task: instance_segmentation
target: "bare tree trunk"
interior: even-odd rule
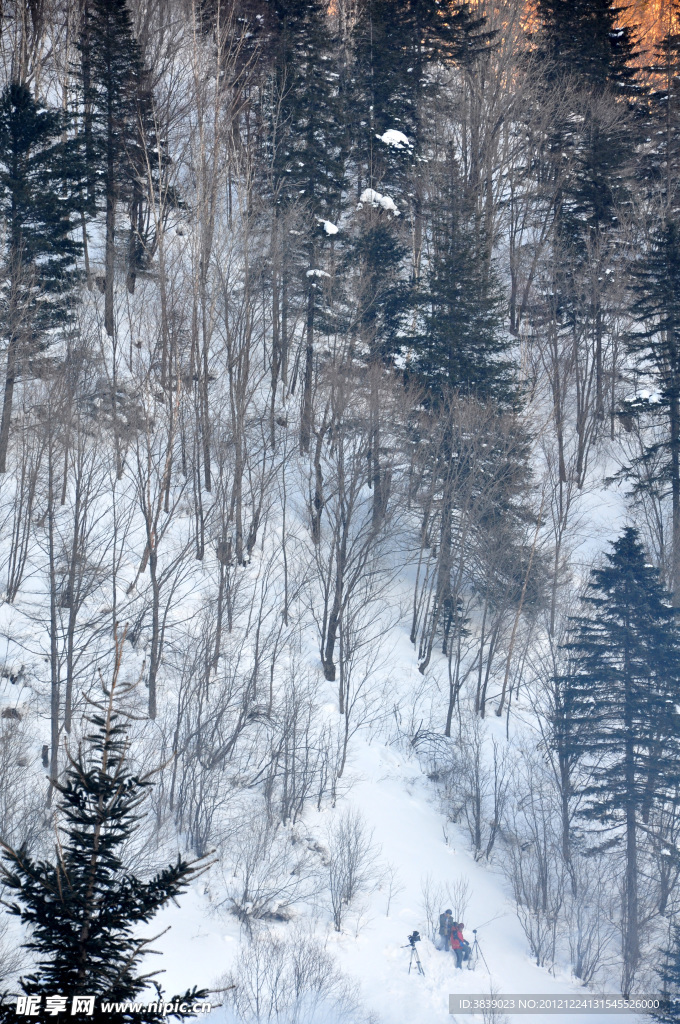
[[[379,379],[380,369],[376,363],[371,369],[371,427],[370,446],[372,469],[371,478],[373,493],[373,525],[376,530],[380,528],[384,519],[388,484],[387,474],[382,472],[380,448],[381,444]]]
[[[67,733],[71,732],[74,665],[75,628],[77,617],[78,601],[75,594],[77,565],[81,554],[80,538],[81,528],[81,507],[82,501],[80,481],[76,481],[76,499],[74,512],[73,535],[70,555],[67,588],[68,607],[69,611],[66,640],[67,644],[66,663],[67,672],[65,694],[64,726]]]
[[[106,204],[105,274],[105,329],[110,338],[114,336],[114,272],[115,250],[115,215],[116,197],[114,171],[113,144],[110,141],[107,163]],[[114,129],[111,123],[108,130],[112,136]]]
[[[626,810],[626,858],[624,924],[623,949],[623,969],[622,990],[625,997],[629,996],[634,981],[640,958],[638,926],[638,882],[636,814],[635,807],[629,804]]]
[[[314,545],[318,545],[321,537],[321,519],[324,507],[323,476],[321,458],[324,438],[329,426],[326,410],[323,422],[316,432],[316,442],[314,454],[314,493],[311,510],[311,534]]]
[[[5,474],[13,403],[14,389],[18,365],[18,339],[14,332],[9,340],[2,414],[0,425],[0,473]]]
[[[670,398],[669,405],[672,502],[673,565],[672,589],[676,604],[680,595],[680,396],[675,391]]]
[[[57,600],[56,561],[54,530],[54,460],[53,439],[50,437],[48,451],[48,507],[47,514],[50,602],[50,747],[49,787],[47,798],[47,807],[51,806],[54,787],[58,781],[59,769],[59,743],[60,689],[59,666],[57,642]],[[47,429],[53,429],[51,423]]]
[[[300,448],[303,453],[308,453],[312,429],[312,391],[314,348],[314,320],[315,302],[313,285],[310,280],[308,288],[304,377],[300,429]]]
[[[202,266],[201,283],[202,345],[202,364],[201,383],[202,415],[201,420],[203,445],[204,481],[206,491],[210,493],[212,489],[211,456],[211,424],[209,398],[209,385],[210,381],[209,366],[210,332],[208,324],[206,268]]]
[[[281,325],[279,295],[280,288],[279,277],[279,261],[278,242],[277,219],[274,214],[272,232],[272,347],[270,363],[271,376],[270,415],[270,442],[273,450],[276,444],[275,421],[276,399],[279,374],[281,366]]]
[[[334,653],[341,613],[344,585],[344,577],[346,558],[346,548],[347,544],[346,531],[343,531],[335,556],[335,582],[333,592],[333,598],[327,626],[323,660],[324,677],[328,681],[335,681],[336,675],[336,666],[334,660]]]
[[[157,554],[154,546],[149,555],[149,565],[152,588],[152,623],[151,644],[148,683],[148,712],[150,720],[155,720],[157,712],[157,676],[160,658],[160,645],[159,641],[160,625],[160,591],[157,568]]]
[[[625,997],[629,996],[639,964],[640,956],[639,937],[638,902],[637,825],[636,799],[637,793],[635,729],[632,710],[634,699],[630,689],[630,682],[633,671],[629,650],[625,648],[623,677],[625,681],[624,712],[625,759],[624,772],[626,797],[625,814],[625,852],[626,862],[622,913],[623,935],[623,962],[622,991]],[[625,622],[626,636],[630,633],[630,624]]]

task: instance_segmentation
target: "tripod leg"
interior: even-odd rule
[[[491,974],[487,963],[480,945],[477,939],[475,937],[475,942],[473,947],[473,951],[476,955],[475,966],[478,961],[480,956],[488,973]]]
[[[484,964],[489,974],[491,973],[483,953],[480,946],[479,952],[482,958]]]

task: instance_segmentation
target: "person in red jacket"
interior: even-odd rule
[[[456,922],[452,928],[451,937],[451,947],[456,958],[456,967],[462,969],[463,962],[469,958],[469,944],[464,938],[462,929],[465,925],[461,922]]]

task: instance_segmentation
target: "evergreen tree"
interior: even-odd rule
[[[663,194],[669,207],[675,204],[680,165],[680,0],[669,0],[668,19],[668,31],[655,47],[654,58],[647,70],[650,75],[652,86],[650,90],[645,127],[647,138],[645,154],[638,163],[638,173]]]
[[[610,0],[538,0],[537,11],[541,26],[541,50],[551,65],[548,73],[552,76],[572,76],[579,86],[591,89],[602,89],[609,84],[627,92],[636,91],[634,80],[636,71],[632,64],[634,44],[630,29],[617,26],[617,19],[622,9]]]
[[[351,323],[362,344],[362,354],[370,360],[391,360],[400,349],[405,318],[412,307],[413,290],[404,279],[404,271],[408,250],[400,241],[394,221],[385,211],[374,211],[370,207],[364,211],[359,234],[348,242],[342,264],[343,271],[353,278],[352,296],[354,307],[349,317]]]
[[[462,391],[484,401],[491,399],[507,403],[515,397],[510,363],[505,357],[509,342],[502,332],[500,294],[495,282],[487,280],[469,230],[461,222],[451,221],[448,234],[429,271],[426,288],[428,299],[425,334],[418,346],[411,370],[426,382],[430,394],[434,397],[451,389]]]
[[[561,183],[555,195],[555,231],[559,268],[554,284],[564,323],[578,345],[579,336],[587,338],[595,353],[596,373],[595,413],[598,419],[605,418],[605,375],[604,358],[609,302],[608,295],[612,257],[612,240],[618,226],[619,211],[629,200],[626,170],[637,138],[632,116],[626,120],[620,97],[630,98],[642,91],[636,80],[635,49],[631,30],[617,25],[621,9],[608,0],[538,0],[537,11],[540,24],[539,45],[545,60],[544,77],[555,88],[562,91],[566,78],[573,92],[568,115],[552,126],[549,145],[555,180]]]
[[[653,373],[661,401],[651,402],[642,400],[628,404],[628,412],[652,414],[655,418],[663,417],[666,424],[666,439],[663,445],[665,458],[662,464],[664,480],[670,480],[672,519],[672,555],[671,586],[676,598],[680,595],[680,226],[670,218],[653,233],[649,250],[632,269],[634,301],[632,311],[637,330],[628,337],[629,349],[636,355],[638,372],[645,375]],[[644,458],[648,459],[659,454],[659,443],[647,448]]]
[[[134,35],[131,15],[126,0],[86,0],[79,46],[82,101],[82,132],[83,159],[87,170],[87,211],[94,213],[101,198],[105,209],[105,328],[110,337],[114,332],[114,270],[118,203],[125,201],[130,206],[131,232],[128,250],[128,287],[133,290],[136,271],[144,262],[141,241],[143,192],[139,182],[146,180],[148,167],[155,171],[158,142],[151,112],[151,97],[139,46]]]
[[[394,197],[402,214],[410,207],[414,235],[411,274],[415,283],[420,278],[420,253],[427,228],[419,178],[418,152],[424,144],[440,86],[437,67],[469,68],[491,46],[495,34],[484,30],[485,19],[473,16],[469,4],[442,0],[401,0],[397,3],[367,0],[360,9],[354,33],[355,57],[352,72],[352,153],[360,189],[365,185]],[[475,245],[468,244],[461,218],[452,215],[434,245],[437,252],[419,298],[427,297],[426,328],[416,336],[416,354],[410,368],[434,387],[465,387],[471,380],[470,367],[454,366],[456,349],[462,363],[463,330],[458,319],[461,295],[466,303],[465,314],[474,321],[469,351],[481,341],[480,363],[488,364],[489,349],[502,348],[497,330],[498,294],[493,281],[487,289],[482,283],[487,275],[476,263]],[[407,308],[415,304],[417,289],[402,286],[406,250],[397,233],[407,217],[387,223],[381,212],[377,217],[363,217],[354,247],[362,258],[362,281],[373,281],[388,299],[384,323],[387,335],[381,346],[396,352]],[[377,307],[369,290],[364,319]],[[459,196],[447,194],[442,206],[452,201],[459,207]],[[387,131],[402,133],[384,141]],[[458,289],[454,278],[464,272]]]
[[[277,18],[277,39],[275,55],[275,93],[278,109],[273,158],[276,202],[284,206],[303,203],[312,219],[332,220],[338,216],[344,180],[343,148],[344,130],[338,84],[338,75],[333,66],[334,41],[331,34],[325,6],[320,0],[277,0],[275,7]]]
[[[44,997],[57,995],[68,999],[69,1020],[149,1023],[165,1019],[164,1010],[102,1010],[102,1000],[116,1002],[138,999],[152,976],[137,973],[148,943],[135,934],[138,924],[149,922],[161,907],[184,891],[197,872],[197,862],[188,863],[181,858],[145,882],[124,866],[124,845],[134,834],[151,780],[132,771],[128,762],[129,739],[126,718],[118,705],[130,688],[117,689],[117,667],[111,687],[104,689],[104,698],[88,721],[91,728],[76,756],[72,757],[63,782],[56,784],[60,795],[57,856],[53,862],[32,859],[26,849],[12,850],[3,843],[2,881],[12,895],[6,905],[31,931],[25,945],[37,959],[34,972],[19,981],[24,996],[40,997],[40,1012],[31,1019],[42,1022],[55,1019],[47,1012]],[[71,1001],[75,995],[95,997],[94,1017],[85,1011],[72,1014]],[[15,1020],[15,1005],[0,1005],[0,1020]],[[205,994],[195,990],[171,1000],[189,1003]],[[193,1016],[191,1012],[178,1012],[174,1016]]]
[[[60,142],[65,123],[60,112],[46,108],[34,100],[26,85],[10,82],[0,95],[0,214],[5,222],[3,264],[4,286],[2,304],[2,330],[7,342],[7,363],[0,435],[0,473],[5,473],[15,382],[44,342],[48,332],[65,324],[71,307],[72,291],[77,280],[76,261],[81,248],[72,236],[73,219],[77,206],[78,175],[67,148]]]
[[[630,203],[629,156],[636,130],[630,117],[611,117],[613,100],[611,95],[586,96],[582,93],[577,103],[576,112],[554,126],[550,145],[556,183],[554,231],[556,264],[553,286],[562,326],[572,335],[575,348],[585,340],[595,357],[596,386],[595,411],[599,421],[605,416],[605,358],[607,326],[613,310],[610,296],[617,250],[620,214]]]
[[[677,924],[672,926],[669,946],[663,953],[663,961],[657,972],[662,983],[662,994],[667,999],[677,999],[680,994],[680,928]],[[652,1014],[654,1018],[664,1024],[678,1024],[680,1020],[680,1006],[676,1003],[665,1006],[663,1011]]]
[[[306,228],[301,254],[302,289],[305,303],[305,353],[300,432],[300,441],[303,451],[308,448],[312,427],[312,378],[317,315],[326,304],[319,283],[328,273],[318,265],[322,253],[333,241],[325,226],[333,232],[341,211],[344,187],[345,137],[338,73],[334,61],[335,42],[332,37],[326,6],[321,0],[276,0],[275,11],[277,16],[272,109],[272,169],[275,204],[282,212],[297,207],[304,210]]]
[[[467,66],[486,49],[493,38],[493,33],[483,31],[485,19],[473,16],[468,3],[459,3],[452,0],[366,0],[360,9],[355,30],[355,61],[353,71],[353,102],[357,108],[353,123],[358,147],[363,150],[364,159],[373,150],[387,158],[399,159],[399,153],[375,144],[375,135],[381,136],[389,129],[401,130],[417,148],[423,140],[425,110],[423,103],[437,92],[436,77],[431,73],[437,64]],[[379,180],[381,174],[373,172],[372,178]]]
[[[479,251],[476,232],[464,198],[463,188],[451,157],[448,182],[444,183],[433,231],[433,256],[424,287],[423,317],[424,329],[415,340],[415,353],[408,369],[425,383],[434,403],[444,394],[454,390],[462,392],[483,402],[491,400],[511,405],[517,397],[511,365],[507,358],[509,338],[502,328],[502,306],[501,293],[493,270]]]
[[[589,765],[588,778],[579,788],[583,799],[581,815],[600,823],[607,846],[623,845],[626,867],[622,912],[623,932],[623,991],[629,993],[640,958],[638,890],[639,822],[647,820],[651,808],[663,791],[677,784],[680,777],[680,751],[676,734],[675,707],[680,700],[680,641],[669,596],[661,587],[656,570],[648,564],[636,530],[630,526],[615,543],[604,567],[593,571],[585,601],[588,613],[572,619],[572,636],[565,649],[571,654],[571,669],[562,683],[565,691],[564,707],[569,710],[568,731],[572,753]]]
[[[420,253],[426,228],[420,174],[420,159],[430,131],[441,84],[438,68],[455,66],[469,69],[480,55],[488,50],[495,33],[484,31],[485,19],[473,16],[468,3],[458,3],[451,0],[400,0],[396,4],[383,0],[366,0],[360,8],[354,32],[354,57],[351,73],[350,115],[348,121],[351,159],[356,171],[359,195],[366,186],[381,192],[384,188],[404,214],[410,206],[414,225],[412,272],[413,279],[420,277]],[[368,256],[373,251],[380,261],[370,265],[370,272],[377,276],[384,273],[386,250],[369,241],[361,246]]]

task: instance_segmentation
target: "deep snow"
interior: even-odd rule
[[[347,930],[338,935],[322,916],[316,923],[317,933],[329,944],[346,974],[359,983],[363,1004],[388,1024],[443,1024],[457,1019],[462,1024],[482,1017],[454,1017],[448,1013],[448,993],[584,993],[566,976],[554,976],[529,960],[527,944],[502,877],[492,868],[474,862],[461,829],[446,822],[436,805],[431,786],[417,763],[380,742],[369,743],[363,738],[356,741],[347,792],[334,810],[308,816],[316,826],[319,818],[339,812],[348,805],[359,809],[375,831],[374,839],[382,848],[382,857],[396,866],[404,891],[395,898],[388,918],[385,914],[387,898],[384,888],[371,896],[358,936],[354,934],[356,917],[349,918]],[[234,961],[238,950],[239,924],[228,916],[215,913],[207,899],[205,879],[183,897],[179,907],[169,907],[154,922],[170,929],[155,945],[163,952],[164,988],[173,993],[192,985],[213,987]],[[426,937],[427,927],[422,907],[421,882],[429,874],[434,882],[451,883],[462,876],[470,880],[471,896],[465,929],[470,939],[475,926],[491,975],[480,961],[474,971],[456,970],[452,954],[439,952]],[[414,927],[424,936],[418,947],[426,977],[408,971],[410,950],[404,947]],[[577,1022],[631,1022],[635,1019],[625,1015],[580,1015],[569,1018]],[[552,1015],[516,1016],[517,1021],[542,1023],[556,1020]],[[210,1021],[219,1021],[222,1010],[212,1012]]]

